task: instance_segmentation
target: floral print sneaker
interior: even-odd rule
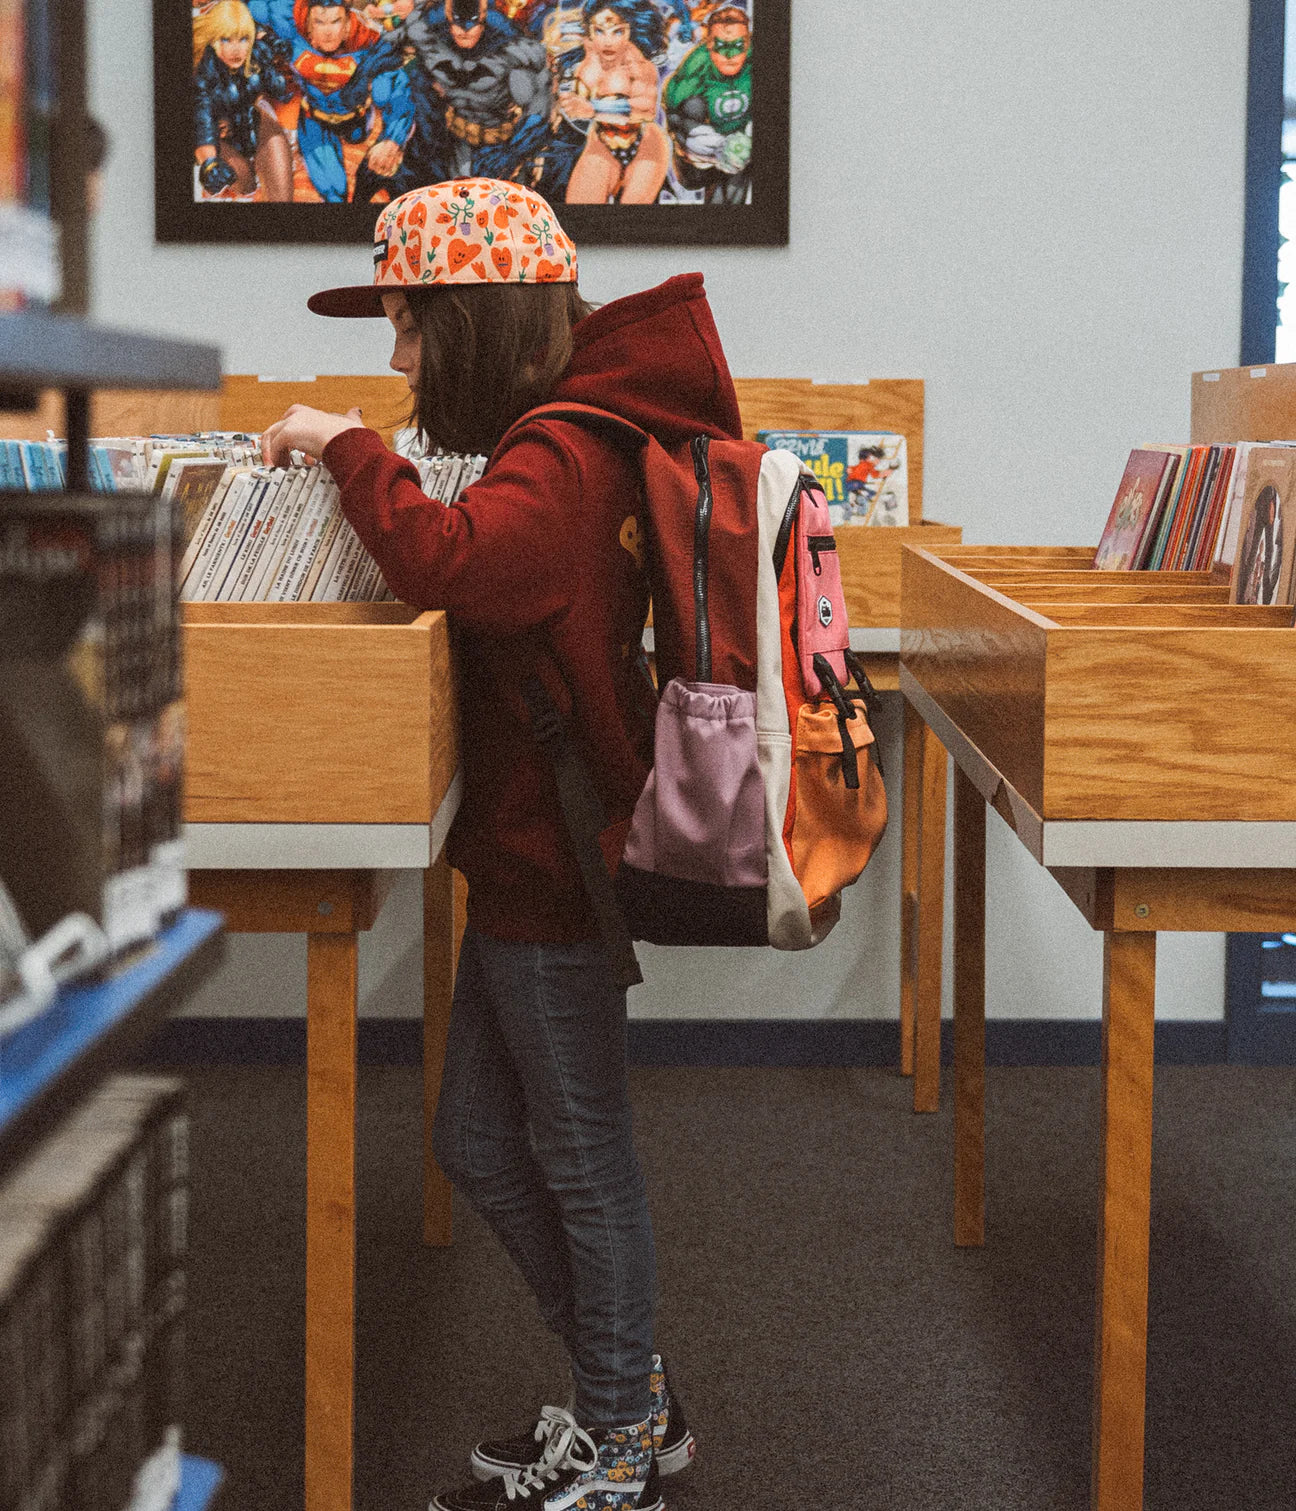
[[[629,1427],[599,1429],[587,1434],[577,1428],[577,1432],[594,1450],[593,1460],[575,1474],[567,1485],[551,1490],[543,1502],[544,1511],[647,1511],[663,1504],[655,1489],[656,1474],[653,1449],[652,1420],[648,1418]]]
[[[676,1474],[690,1467],[696,1448],[695,1438],[689,1428],[682,1403],[660,1355],[653,1354],[651,1369],[651,1419],[657,1470],[663,1476]],[[521,1472],[542,1457],[551,1432],[552,1418],[564,1416],[564,1408],[545,1406],[534,1426],[514,1437],[482,1440],[473,1449],[470,1468],[477,1479],[484,1481]],[[565,1407],[565,1414],[570,1415],[574,1408],[574,1387]]]
[[[566,1410],[549,1406],[540,1420],[544,1435],[539,1456],[519,1471],[474,1482],[461,1490],[440,1494],[431,1501],[429,1511],[548,1511],[664,1511],[653,1454],[650,1419],[627,1428],[584,1431]]]
[[[677,1390],[671,1387],[661,1355],[654,1355],[650,1377],[654,1449],[658,1471],[663,1476],[674,1475],[690,1467],[696,1450],[696,1440],[689,1428],[683,1405]]]

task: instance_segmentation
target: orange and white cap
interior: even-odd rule
[[[337,317],[382,316],[382,291],[449,285],[576,282],[577,252],[548,203],[534,192],[511,182],[479,178],[452,180],[407,192],[383,208],[374,230],[374,283],[319,291],[307,301],[314,313]]]

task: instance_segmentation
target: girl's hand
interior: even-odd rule
[[[299,404],[288,407],[283,417],[264,431],[261,444],[263,462],[271,466],[283,466],[289,464],[291,452],[295,450],[318,459],[330,441],[345,430],[362,426],[361,409],[354,407],[344,416],[332,414]]]

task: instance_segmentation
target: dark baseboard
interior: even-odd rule
[[[898,1063],[898,1029],[895,1021],[679,1020],[637,1020],[630,1023],[629,1054],[634,1067],[883,1067]],[[147,1051],[145,1063],[156,1066],[215,1065],[297,1065],[305,1063],[306,1025],[303,1018],[172,1018]],[[1097,1021],[996,1019],[986,1023],[986,1061],[990,1066],[1065,1066],[1098,1065],[1101,1051],[1101,1029]],[[1227,1064],[1227,1032],[1225,1022],[1170,1021],[1156,1024],[1156,1060],[1162,1064]],[[361,1018],[357,1049],[362,1065],[417,1065],[422,1058],[422,1024],[412,1019]],[[952,1062],[952,1024],[942,1024],[942,1060]]]

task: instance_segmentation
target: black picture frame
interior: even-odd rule
[[[1272,364],[1275,354],[1279,299],[1278,256],[1281,243],[1279,228],[1279,196],[1283,175],[1284,68],[1287,0],[1250,0],[1246,162],[1246,198],[1244,232],[1242,318],[1239,366]]]
[[[161,244],[367,244],[381,205],[365,204],[195,202],[193,195],[193,85],[191,9],[175,0],[153,0],[155,167],[155,236]],[[697,205],[555,205],[563,225],[578,245],[693,246],[781,246],[789,241],[789,168],[791,0],[750,0],[758,42],[752,53],[754,108],[753,135],[761,141],[753,160],[751,203],[741,206]]]

